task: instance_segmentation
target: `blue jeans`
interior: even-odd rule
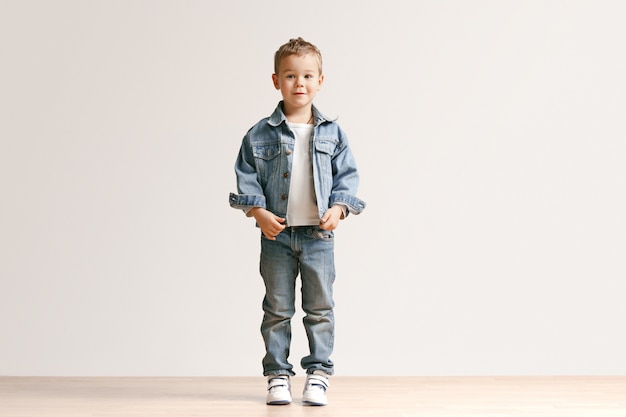
[[[295,312],[295,299],[296,277],[300,274],[302,285],[302,308],[305,313],[303,321],[308,339],[310,354],[301,360],[301,365],[309,374],[319,369],[329,374],[333,374],[333,363],[330,359],[334,341],[333,285],[335,278],[334,255],[334,236],[332,231],[325,231],[316,226],[287,227],[272,241],[261,235],[261,248],[260,271],[266,290],[263,305],[264,314],[261,328],[266,350],[266,354],[262,361],[264,375],[281,374],[295,375],[293,367],[288,361],[291,338],[291,320]]]

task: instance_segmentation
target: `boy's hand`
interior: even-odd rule
[[[275,236],[277,236],[285,227],[284,223],[285,219],[277,216],[264,208],[256,207],[250,210],[250,214],[254,217],[265,237],[270,240],[276,240]]]
[[[333,231],[338,225],[339,221],[343,216],[343,212],[340,206],[335,205],[328,209],[324,214],[320,222],[320,228],[324,230]]]

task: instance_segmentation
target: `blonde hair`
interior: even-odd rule
[[[322,72],[322,58],[320,50],[316,46],[300,37],[294,39],[290,39],[287,43],[281,45],[274,55],[274,71],[277,75],[279,65],[282,59],[288,56],[295,55],[301,56],[310,53],[314,54],[318,61],[320,75]]]

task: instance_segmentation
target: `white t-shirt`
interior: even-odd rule
[[[310,142],[313,131],[313,124],[287,123],[295,135],[295,141],[292,162],[288,205],[287,210],[287,225],[292,226],[299,226],[318,225],[320,221],[314,188],[312,157],[310,153]]]

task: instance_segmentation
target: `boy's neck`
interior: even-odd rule
[[[290,123],[294,123],[307,124],[313,123],[313,118],[312,107],[300,109],[293,111],[288,111],[287,109],[283,109],[284,112],[287,119]]]

